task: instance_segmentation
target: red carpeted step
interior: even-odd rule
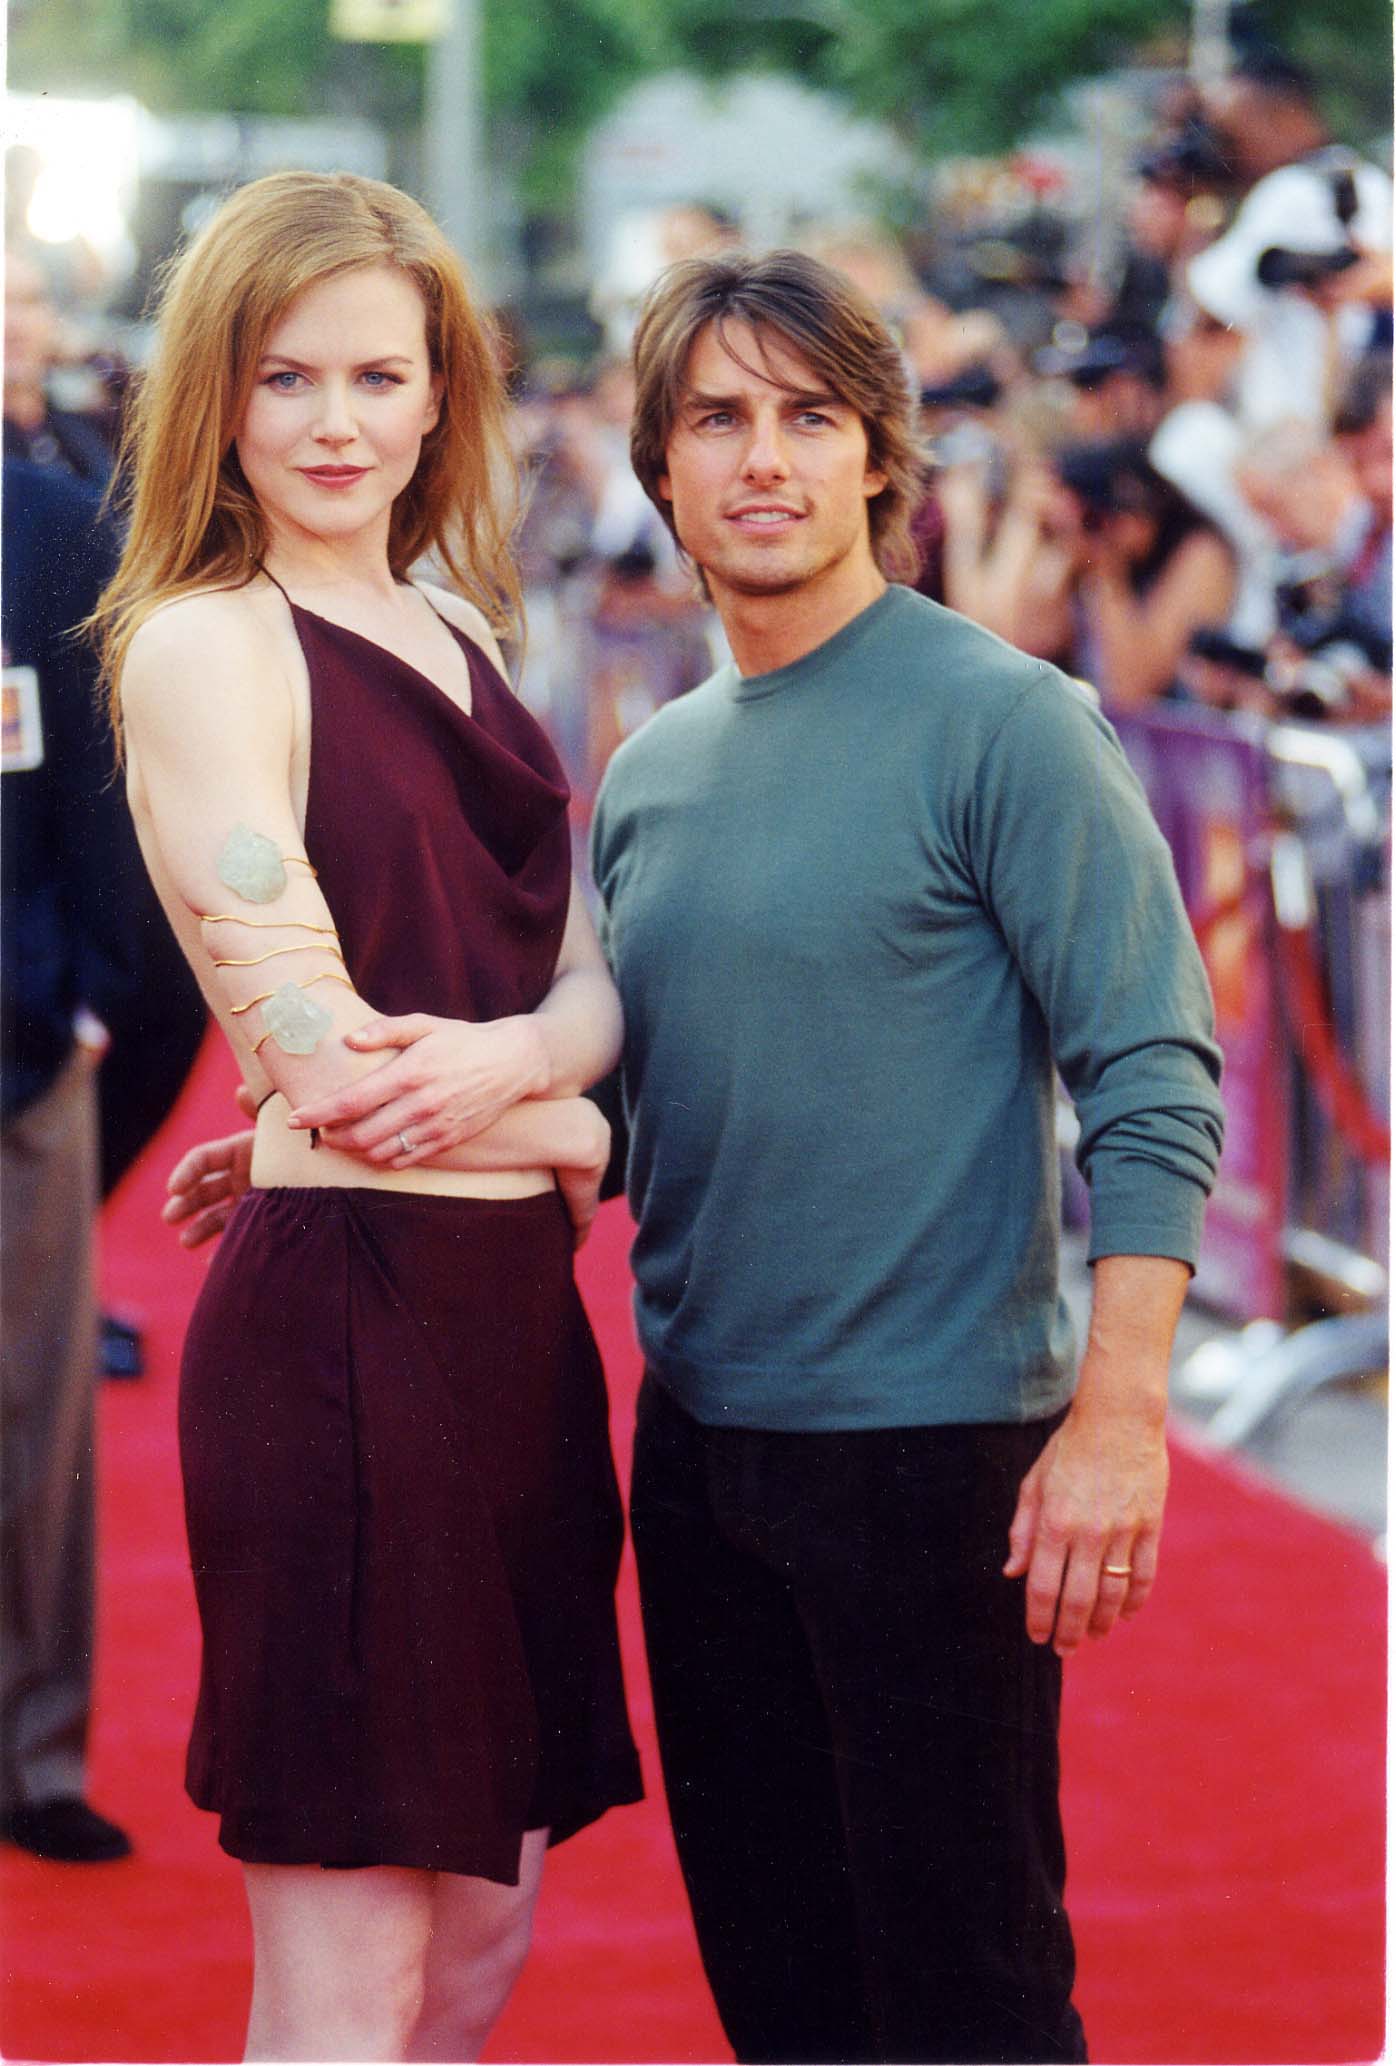
[[[1072,1906],[1082,1955],[1079,1997],[1096,2058],[1125,2062],[1314,2062],[1374,2058],[1382,2044],[1384,1584],[1364,1544],[1231,1471],[1179,1449],[1159,1594],[1144,1618],[1080,1660],[1069,1672],[1065,1753]],[[6,2059],[208,2061],[241,2056],[249,1948],[238,1872],[181,1790],[197,1651],[174,1447],[174,1382],[181,1328],[206,1263],[181,1252],[156,1219],[166,1169],[187,1141],[236,1126],[228,1064],[208,1052],[169,1130],[115,1200],[105,1229],[108,1293],[146,1316],[152,1374],[141,1384],[103,1387],[101,1634],[92,1767],[93,1798],[132,1830],[137,1856],[113,1867],[61,1868],[5,1852],[0,1877],[6,1968],[0,2046]],[[532,1961],[490,2049],[498,2061],[697,2061],[729,2058],[701,1977],[660,1799],[629,1559],[622,1591],[627,1673],[651,1798],[612,1815],[550,1856]],[[638,1370],[629,1313],[624,1214],[608,1207],[582,1260],[582,1281],[610,1371],[617,1452],[625,1464]]]

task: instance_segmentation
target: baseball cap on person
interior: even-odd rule
[[[1115,372],[1125,371],[1161,386],[1164,374],[1160,344],[1152,333],[1123,329],[1104,324],[1087,329],[1062,325],[1053,344],[1038,351],[1034,356],[1035,370],[1049,377],[1066,378],[1080,387],[1095,386]]]

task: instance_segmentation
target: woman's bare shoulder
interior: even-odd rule
[[[442,617],[479,645],[501,674],[508,678],[498,640],[486,617],[480,609],[455,592],[433,583],[418,581],[415,585]]]
[[[203,589],[159,603],[143,620],[130,641],[127,664],[142,672],[169,659],[182,660],[193,656],[210,657],[227,641],[241,647],[265,635],[264,613],[248,589]]]
[[[231,696],[246,709],[286,701],[286,680],[275,618],[266,598],[251,588],[201,590],[163,602],[145,618],[132,637],[122,667],[120,694],[126,721],[157,713],[172,702],[187,707],[192,689],[198,689],[198,701],[206,710]]]
[[[248,587],[200,590],[160,603],[142,622],[130,641],[123,676],[123,689],[132,680],[160,679],[171,665],[182,668],[191,663],[217,674],[230,662],[238,665],[255,656],[264,661],[277,645],[275,620],[266,594]]]

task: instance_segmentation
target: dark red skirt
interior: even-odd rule
[[[188,1536],[203,1637],[202,1675],[186,1770],[190,1797],[219,1816],[222,1847],[247,1862],[417,1866],[516,1883],[522,1832],[547,1825],[556,1842],[642,1790],[626,1713],[613,1597],[623,1533],[599,1356],[573,1281],[570,1227],[557,1193],[500,1202],[352,1189],[285,1189],[250,1191],[225,1232],[185,1340],[179,1415]]]

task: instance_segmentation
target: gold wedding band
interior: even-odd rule
[[[1121,1565],[1103,1564],[1102,1569],[1102,1574],[1120,1578],[1131,1579],[1134,1575],[1131,1565]]]

